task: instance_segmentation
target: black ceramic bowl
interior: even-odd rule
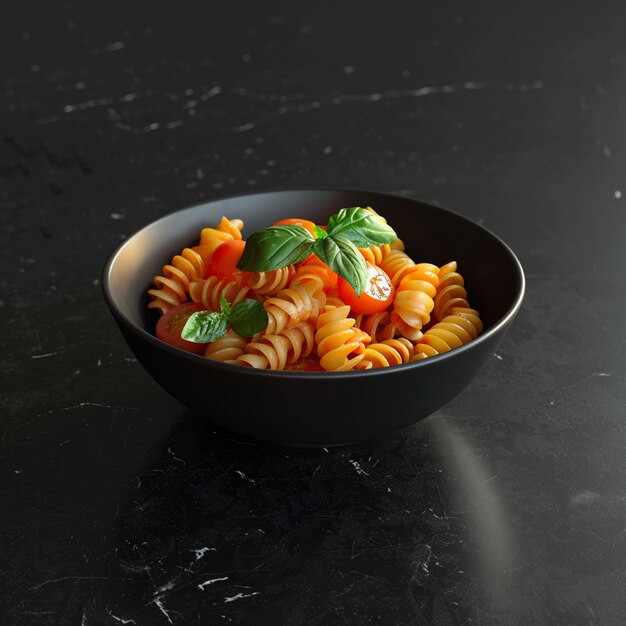
[[[347,190],[285,190],[225,198],[181,210],[154,221],[129,238],[112,254],[103,271],[104,298],[134,355],[157,382],[183,405],[221,427],[246,436],[286,444],[308,446],[340,445],[381,436],[413,423],[433,413],[461,392],[493,353],[521,306],[525,285],[522,267],[509,247],[485,228],[455,213],[411,199],[375,192]],[[147,309],[147,290],[164,265],[184,247],[196,244],[201,228],[216,225],[222,216],[244,219],[244,237],[280,219],[296,216],[322,223],[339,208],[352,206],[370,206],[383,215],[405,243],[406,250],[414,260],[442,264],[455,259],[464,278],[471,306],[479,310],[486,329],[477,339],[455,350],[406,365],[356,372],[330,373],[259,370],[212,361],[169,346],[154,336],[155,312]]]

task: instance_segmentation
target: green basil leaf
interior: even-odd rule
[[[190,315],[181,333],[181,338],[196,343],[207,343],[216,340],[227,332],[228,325],[226,317],[224,314],[218,312],[204,311],[198,311]]]
[[[358,247],[368,247],[391,243],[397,239],[395,231],[369,211],[360,207],[342,208],[328,219],[327,233],[329,236],[342,235],[348,238]]]
[[[229,317],[229,321],[234,331],[239,335],[243,337],[250,337],[267,327],[268,321],[267,313],[261,302],[251,299],[245,299],[233,307]]]
[[[281,225],[267,228],[253,234],[248,238],[241,258],[237,266],[241,270],[246,271],[265,272],[299,262],[309,255],[315,239],[304,227],[297,225]]]
[[[316,240],[315,244],[312,251],[335,272],[346,280],[353,288],[358,296],[364,291],[367,283],[367,268],[364,259],[355,246],[347,237],[339,234]]]
[[[324,229],[317,225],[316,224],[314,230],[315,234],[315,238],[318,239],[327,237],[327,233]]]
[[[228,320],[230,316],[232,309],[230,305],[224,296],[223,291],[220,295],[219,301],[220,305],[220,309],[221,311]]]

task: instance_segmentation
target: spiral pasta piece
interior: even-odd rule
[[[421,340],[415,344],[413,360],[417,360],[445,352],[463,345],[476,338],[483,331],[483,326],[477,311],[470,309],[461,308],[434,325],[425,332]]]
[[[386,367],[403,364],[410,361],[414,351],[413,344],[407,338],[399,338],[397,339],[391,339],[378,343],[373,343],[364,349],[363,360],[357,365],[357,369],[365,369]]]
[[[314,336],[314,328],[312,324],[305,322],[301,322],[295,326],[284,330],[279,334],[264,334],[246,344],[244,349],[245,353],[240,355],[235,359],[235,363],[259,369],[284,370],[287,365],[292,364],[310,355],[315,345]]]
[[[241,231],[244,224],[241,219],[230,220],[226,217],[222,217],[220,223],[214,228],[205,228],[201,230],[200,237],[199,246],[208,253],[212,252],[220,245],[226,241],[235,239],[240,240],[242,239]]]
[[[469,304],[467,298],[467,292],[464,286],[464,279],[457,271],[457,263],[453,261],[441,267],[438,273],[439,283],[435,300],[435,305],[433,315],[435,319],[440,320],[450,314],[452,308],[464,307],[469,309]]]
[[[354,369],[364,358],[363,345],[359,340],[361,336],[359,329],[354,328],[356,321],[348,316],[351,308],[347,305],[337,307],[326,307],[323,313],[318,317],[316,325],[315,341],[322,368],[327,371],[345,371]]]
[[[151,300],[147,308],[154,308],[164,313],[170,308],[186,301],[190,282],[203,275],[205,266],[203,258],[198,252],[190,248],[186,248],[172,258],[171,263],[163,266],[161,276],[154,277],[153,281],[156,288],[147,290]]]
[[[250,288],[260,299],[274,295],[289,285],[296,270],[292,264],[285,267],[265,272],[247,272],[247,276],[246,283]]]
[[[190,297],[194,302],[203,304],[206,309],[212,311],[220,311],[220,297],[222,294],[231,307],[245,299],[249,291],[249,288],[240,284],[237,280],[229,281],[213,276],[206,279],[197,279],[192,282],[189,289]]]
[[[231,235],[233,239],[241,240],[242,236],[241,232],[245,223],[240,219],[235,219],[231,220],[223,216],[219,224],[217,225],[216,230],[226,233]]]
[[[206,358],[213,360],[225,362],[230,362],[234,361],[240,356],[244,354],[245,345],[249,342],[229,328],[225,335],[208,344],[204,354]]]
[[[333,290],[337,284],[337,275],[323,262],[316,255],[312,255],[300,264],[296,270],[293,278],[292,285],[302,284],[310,280],[321,281],[321,287],[326,294]]]
[[[394,338],[396,330],[396,325],[392,323],[389,311],[385,310],[380,312],[368,315],[358,315],[356,318],[356,325],[368,334],[373,342],[380,342]]]
[[[391,312],[391,322],[395,324],[397,332],[403,336],[413,341],[418,340],[421,336],[421,328],[430,321],[430,314],[434,306],[434,301],[427,288],[422,289],[425,285],[432,286],[424,281],[412,281],[411,288],[407,287],[403,289],[399,289],[394,296],[393,309]]]
[[[374,246],[366,248],[357,248],[358,250],[365,260],[374,265],[380,266],[385,257],[390,253],[391,249],[391,244],[384,244],[379,246]]]
[[[263,304],[268,316],[267,334],[279,334],[286,328],[295,326],[302,321],[317,319],[318,315],[325,303],[326,297],[322,288],[320,280],[310,280],[300,285],[291,286],[282,290],[277,294],[265,300]]]

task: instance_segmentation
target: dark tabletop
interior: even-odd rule
[[[380,3],[346,2],[87,2],[8,2],[0,29],[0,230],[1,401],[0,428],[0,612],[2,624],[626,624],[626,251],[626,6],[621,2],[414,2]],[[101,297],[101,271],[108,254],[125,237],[159,215],[225,195],[295,186],[350,187],[389,191],[438,204],[469,217],[501,236],[518,254],[529,282],[524,306],[498,351],[464,392],[432,417],[378,441],[331,449],[293,449],[237,439],[190,413],[157,386],[132,356]]]

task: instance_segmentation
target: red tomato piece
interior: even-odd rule
[[[233,239],[226,241],[217,247],[213,253],[210,261],[208,265],[205,277],[212,276],[227,280],[232,280],[241,276],[242,272],[236,267],[243,253],[246,241]]]
[[[162,315],[159,319],[156,326],[156,334],[158,338],[175,347],[197,354],[203,354],[208,344],[204,343],[196,343],[185,340],[181,338],[181,333],[188,319],[194,312],[204,310],[204,305],[197,303],[191,303],[187,302],[171,308]]]
[[[345,279],[339,276],[337,285],[339,294],[342,300],[351,307],[352,311],[358,314],[368,315],[382,311],[388,307],[393,301],[394,289],[389,276],[379,267],[368,262],[366,262],[368,273],[365,290],[361,295],[357,296],[353,288]]]
[[[307,230],[311,235],[315,237],[315,223],[311,221],[305,219],[297,218],[287,218],[278,221],[273,224],[274,226],[285,225],[296,225],[301,226]]]

